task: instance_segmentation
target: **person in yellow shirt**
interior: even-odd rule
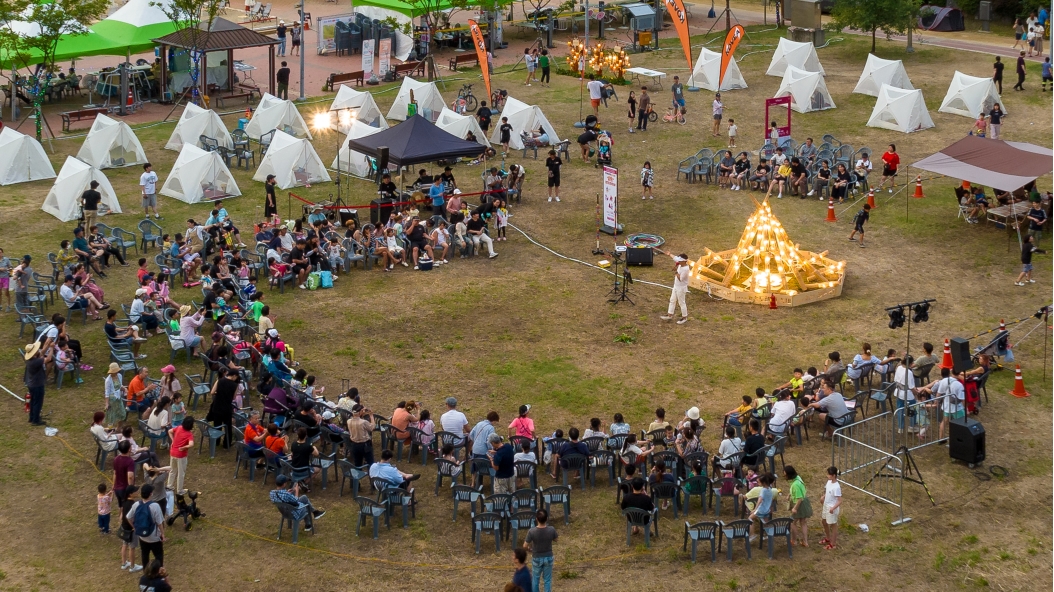
[[[665,430],[670,424],[665,419],[665,409],[661,407],[656,409],[655,414],[656,419],[650,424],[647,431],[650,433],[656,430]]]
[[[778,387],[776,390],[785,389],[790,389],[792,392],[792,397],[796,398],[800,397],[803,391],[804,381],[804,374],[801,368],[794,368],[793,372],[793,376],[789,381]]]
[[[742,427],[749,420],[751,411],[753,408],[753,399],[748,395],[742,396],[742,403],[738,406],[724,415],[724,426]]]

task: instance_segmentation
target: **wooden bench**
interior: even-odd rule
[[[62,127],[63,131],[70,132],[70,125],[71,121],[80,121],[86,119],[94,121],[97,115],[110,112],[108,108],[92,108],[61,113]]]
[[[401,75],[409,75],[413,74],[419,77],[424,76],[424,61],[418,61],[416,62],[409,62],[401,64],[395,66],[394,71],[397,79]]]
[[[465,64],[471,64],[474,66],[479,66],[479,61],[478,56],[475,52],[469,53],[459,54],[451,58],[448,66],[451,71],[457,71],[458,66]]]
[[[329,91],[333,91],[337,85],[347,82],[355,82],[357,86],[362,86],[364,83],[364,71],[360,70],[355,72],[337,74],[332,72],[327,79],[324,90]]]
[[[254,96],[254,92],[251,90],[246,90],[245,92],[241,92],[215,96],[214,98],[219,106],[221,107],[225,106],[225,101],[231,99],[245,99],[247,104],[251,102]]]

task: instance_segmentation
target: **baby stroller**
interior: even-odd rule
[[[613,141],[609,132],[603,130],[598,133],[597,142],[596,161],[595,168],[603,165],[610,166],[612,163],[612,147]]]

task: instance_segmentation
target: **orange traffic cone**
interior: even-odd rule
[[[252,108],[247,106],[245,113],[245,118],[247,119],[251,119],[252,115]]]
[[[129,89],[126,105],[128,106],[132,106],[134,102],[133,93],[131,89]]]
[[[771,294],[770,297],[769,308],[773,310],[778,308],[775,294]]]
[[[945,368],[952,369],[954,366],[954,364],[951,352],[950,343],[950,339],[945,339],[944,343],[944,347],[943,358],[941,363],[938,367],[942,369]]]
[[[921,176],[920,174],[915,180],[916,186],[915,191],[913,197],[916,198],[924,198],[922,187]]]
[[[1013,390],[1009,391],[1009,394],[1019,398],[1023,398],[1032,396],[1025,390],[1020,365],[1016,365],[1015,376],[1015,382]]]
[[[1006,327],[1004,319],[1001,319],[999,329],[1000,332],[1005,331],[1006,331]]]
[[[825,222],[836,222],[837,220],[835,214],[833,198],[832,197],[829,201],[827,216]]]
[[[867,204],[872,210],[877,208],[874,198],[874,189],[870,189],[867,198]]]

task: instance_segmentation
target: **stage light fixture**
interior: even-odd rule
[[[913,315],[912,322],[917,323],[928,322],[928,311],[930,307],[930,303],[925,303],[916,304],[913,308]]]
[[[888,312],[890,320],[888,325],[890,329],[896,329],[902,327],[905,322],[905,315],[902,309],[897,308]]]

